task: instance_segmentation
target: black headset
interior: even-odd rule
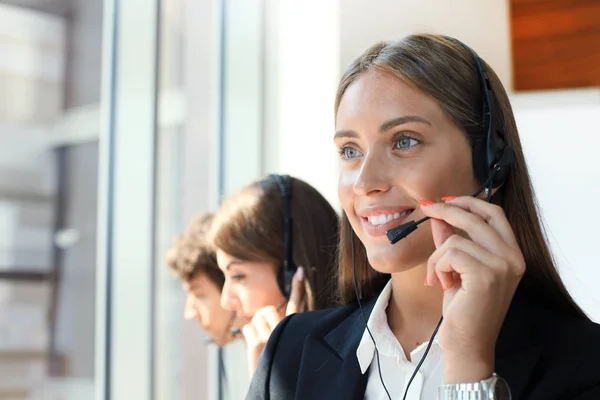
[[[481,189],[472,195],[476,197],[485,191],[487,195],[487,201],[491,200],[492,189],[500,186],[505,183],[508,177],[510,168],[515,159],[513,148],[507,144],[504,133],[500,129],[495,113],[496,105],[491,83],[486,70],[484,61],[468,46],[457,39],[446,36],[443,37],[460,45],[468,51],[473,59],[479,78],[483,103],[483,116],[482,127],[487,132],[484,138],[477,138],[473,144],[472,155],[475,176],[482,185]],[[417,229],[418,225],[428,220],[429,216],[417,221],[410,221],[386,232],[389,241],[393,245]]]
[[[508,179],[510,168],[515,159],[513,148],[506,142],[504,133],[500,129],[495,112],[495,99],[491,84],[486,70],[484,61],[468,46],[457,39],[446,36],[443,37],[460,45],[468,51],[473,59],[480,82],[483,107],[483,115],[482,128],[488,132],[484,138],[475,140],[473,144],[473,166],[476,178],[482,185],[480,190],[473,194],[475,198],[485,191],[488,202],[491,201],[492,189],[499,187]],[[418,225],[428,220],[430,217],[425,217],[420,220],[408,222],[386,232],[388,239],[392,245],[404,238],[417,229]],[[356,280],[354,260],[354,243],[351,239],[353,267],[354,285],[357,299],[366,328],[375,346],[375,353],[381,382],[389,399],[392,400],[382,377],[377,346],[368,326],[361,303]],[[430,339],[424,354],[409,380],[405,390],[403,399],[405,399],[411,384],[429,352],[434,339],[443,321],[443,316],[438,323]]]
[[[277,273],[277,281],[282,294],[289,299],[293,277],[297,269],[297,265],[293,262],[293,219],[291,214],[292,180],[289,175],[283,175],[273,174],[269,176],[275,181],[279,188],[283,202],[284,243],[284,255],[283,264],[279,269]]]
[[[459,44],[467,50],[471,55],[474,61],[480,81],[481,91],[483,99],[483,128],[487,130],[486,141],[479,140],[474,143],[473,150],[473,165],[476,177],[484,186],[488,184],[490,189],[499,187],[507,180],[510,167],[514,162],[514,150],[507,144],[504,134],[498,125],[497,118],[494,118],[495,114],[496,105],[491,83],[486,70],[484,61],[479,57],[475,51],[460,41],[446,36],[445,38]]]
[[[283,201],[284,244],[284,257],[282,266],[277,270],[277,282],[280,290],[284,297],[289,300],[293,278],[298,266],[293,262],[293,219],[291,215],[292,180],[289,175],[285,175],[271,174],[269,177],[273,179],[279,188],[280,193]],[[240,328],[234,328],[229,330],[234,337],[242,333]],[[280,305],[278,309],[284,306],[287,303],[285,302]]]

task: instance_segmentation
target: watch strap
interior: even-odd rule
[[[438,400],[493,400],[490,397],[490,389],[496,379],[496,373],[491,378],[477,382],[453,384],[446,384],[439,387],[438,392]]]

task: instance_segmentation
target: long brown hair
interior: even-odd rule
[[[402,40],[375,44],[352,62],[339,83],[335,105],[336,115],[342,97],[349,86],[366,71],[379,71],[390,74],[416,87],[434,99],[442,109],[465,133],[473,144],[487,134],[482,125],[482,101],[480,83],[472,55],[456,41],[437,35],[420,34],[409,36]],[[527,268],[519,289],[533,300],[553,309],[580,317],[588,318],[568,293],[558,273],[546,240],[542,225],[538,216],[538,208],[523,153],[512,109],[506,91],[494,71],[486,64],[496,104],[495,118],[507,141],[515,151],[515,163],[511,168],[508,179],[494,195],[494,202],[501,205],[514,232],[524,257]],[[364,247],[353,232],[345,213],[341,218],[338,277],[341,302],[349,302],[355,298],[351,239],[354,241],[354,257],[357,284],[362,297],[376,296],[390,276],[379,273],[370,267]]]
[[[213,222],[212,238],[214,245],[230,255],[241,260],[257,262],[269,262],[281,268],[284,258],[284,201],[279,186],[273,177],[269,176],[245,187],[228,199],[217,213]],[[291,178],[291,216],[293,220],[293,261],[304,268],[307,285],[308,309],[312,310],[330,307],[335,304],[335,250],[339,239],[338,234],[339,221],[337,213],[322,195],[314,188],[302,180]]]

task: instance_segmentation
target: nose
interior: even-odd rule
[[[221,307],[226,310],[235,311],[240,308],[239,305],[239,300],[234,292],[230,287],[226,279],[223,287],[220,300]]]
[[[353,190],[357,195],[366,196],[388,191],[391,187],[391,183],[389,177],[389,171],[392,167],[391,165],[387,165],[384,154],[379,154],[372,152],[370,154],[366,155],[360,167],[353,185]]]
[[[201,318],[194,304],[195,299],[194,299],[193,295],[189,294],[187,297],[185,306],[184,311],[184,319],[189,320],[193,320]]]

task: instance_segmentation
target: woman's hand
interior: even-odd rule
[[[444,383],[474,382],[489,378],[494,370],[496,341],[517,286],[525,271],[525,263],[511,227],[503,211],[500,207],[472,197],[446,198],[444,203],[421,202],[423,213],[432,218],[431,225],[436,250],[429,259],[426,283],[431,286],[440,283],[444,290],[443,314],[444,320],[438,335],[444,354]],[[463,233],[455,233],[454,228]]]
[[[257,367],[259,358],[272,332],[280,321],[286,316],[303,311],[305,294],[304,279],[304,272],[302,267],[298,267],[293,279],[289,300],[284,314],[281,313],[281,308],[287,303],[283,303],[279,308],[271,305],[258,310],[253,317],[250,323],[243,326],[242,331],[247,344],[248,364],[250,377],[252,377]]]

